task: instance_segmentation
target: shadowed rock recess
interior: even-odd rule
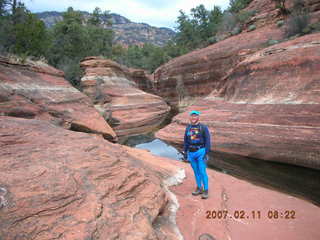
[[[96,108],[111,125],[119,137],[141,134],[150,131],[159,125],[165,118],[170,108],[161,97],[147,93],[137,88],[135,83],[139,75],[136,71],[131,71],[110,60],[104,59],[97,57],[88,57],[81,62],[81,67],[85,70],[85,74],[81,80],[81,84],[84,93],[90,97],[94,103]]]
[[[23,118],[45,120],[58,126],[77,131],[102,134],[107,139],[114,141],[116,137],[115,133],[94,108],[89,98],[85,95],[70,85],[64,78],[64,73],[43,63],[38,62],[28,62],[23,64],[1,57],[0,60],[0,116],[9,116]]]
[[[264,49],[248,56],[219,81],[214,91],[207,97],[190,106],[188,110],[195,109],[202,111],[202,119],[210,128],[213,134],[212,146],[213,150],[241,155],[259,159],[288,163],[312,168],[320,169],[320,125],[319,121],[320,107],[320,34],[316,33],[292,40]],[[171,124],[157,133],[157,137],[172,142],[181,144],[184,129],[188,118],[186,112],[177,116]]]
[[[165,225],[166,221],[164,216],[163,225],[155,225],[160,214],[170,216],[170,202],[167,196],[163,179],[169,177],[176,169],[164,169],[159,162],[157,167],[142,160],[146,158],[153,162],[153,157],[145,151],[139,158],[141,150],[128,149],[117,144],[113,144],[94,135],[66,130],[41,120],[25,119],[2,116],[0,121],[0,235],[2,240],[23,239],[35,239],[39,240],[52,239],[84,240],[89,239],[126,239],[130,240],[153,239],[179,239],[173,228],[175,224]],[[169,238],[157,237],[165,233]]]

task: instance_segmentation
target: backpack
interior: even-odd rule
[[[205,135],[205,128],[206,126],[200,123],[199,122],[200,131],[202,138],[203,141],[205,139],[203,139]],[[192,125],[190,124],[188,124],[186,130],[187,133],[190,129]]]
[[[207,126],[200,123],[199,122],[200,132],[203,140],[205,139],[203,139],[205,135],[205,127],[207,127]],[[186,128],[186,132],[188,132],[190,129],[192,125],[190,124],[188,124]],[[209,159],[209,158],[208,154],[206,154],[204,159],[206,163]]]

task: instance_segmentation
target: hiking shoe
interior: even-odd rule
[[[201,198],[203,199],[207,199],[209,197],[208,194],[208,190],[204,190],[206,191],[203,191]]]
[[[202,194],[203,190],[202,192],[202,189],[199,189],[198,186],[194,192],[192,192],[192,196],[193,194],[194,196]]]

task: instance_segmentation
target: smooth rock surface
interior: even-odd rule
[[[165,179],[171,176],[174,168],[165,168],[161,166],[161,160],[155,158],[145,151],[132,149],[117,144],[113,144],[96,135],[70,131],[51,125],[44,121],[31,119],[25,119],[1,116],[0,122],[0,236],[2,240],[23,239],[45,240],[50,239],[81,240],[94,239],[126,239],[131,240],[154,239],[179,239],[173,224],[166,223],[171,216],[170,208],[171,204],[166,188],[169,183],[164,183]],[[167,238],[162,237],[165,231]]]
[[[3,115],[30,119],[32,118],[45,120],[68,129],[79,131],[102,134],[106,138],[113,141],[117,139],[115,133],[111,128],[99,114],[93,106],[89,98],[71,85],[63,78],[64,74],[60,71],[43,63],[30,62],[25,64],[16,63],[6,58],[0,58],[0,116]]]
[[[196,109],[203,113],[201,118],[203,122],[209,126],[213,137],[212,146],[213,150],[241,155],[259,159],[281,162],[320,169],[320,125],[319,121],[320,107],[320,79],[320,34],[313,34],[273,46],[249,56],[230,72],[209,96],[191,106],[187,110]],[[181,144],[185,127],[188,121],[187,112],[177,116],[171,124],[157,133],[157,137],[170,142]]]
[[[210,192],[210,197],[206,200],[190,196],[195,184],[190,165],[185,163],[154,156],[144,150],[139,150],[110,143],[95,135],[68,131],[39,120],[8,117],[1,116],[0,123],[0,235],[3,240],[20,239],[46,240],[51,239],[79,240],[94,239],[157,239],[164,240],[199,239],[200,235],[206,233],[220,240],[239,239],[270,239],[317,240],[320,236],[314,224],[320,221],[319,207],[298,198],[264,188],[212,170],[208,169]],[[229,211],[225,219],[207,218],[207,211]],[[268,210],[278,210],[292,218],[268,219]],[[236,211],[246,211],[245,218],[235,217]],[[260,211],[260,219],[254,218],[252,211]],[[178,183],[184,180],[182,184],[174,187],[167,187]],[[285,211],[294,211],[294,215],[285,213]]]
[[[244,239],[248,240],[255,239],[268,240],[272,239],[311,240],[316,240],[320,238],[320,233],[317,228],[315,223],[320,222],[320,208],[304,200],[269,189],[254,185],[250,183],[236,178],[210,169],[208,170],[209,182],[209,198],[204,200],[199,196],[192,196],[191,193],[195,188],[195,182],[190,164],[185,164],[186,178],[182,184],[171,188],[179,201],[180,207],[177,213],[177,223],[183,237],[187,240],[200,239],[201,234],[209,234],[217,240]],[[278,218],[272,217],[275,211],[278,211]],[[258,211],[260,211],[260,219],[258,216]],[[219,214],[215,215],[214,211]]]
[[[124,68],[118,64],[110,60],[104,59],[97,57],[88,57],[81,62],[81,66],[85,71],[85,75],[81,78],[81,83],[84,93],[90,97],[94,103],[96,108],[113,127],[118,136],[126,136],[135,135],[150,131],[159,125],[163,121],[170,109],[169,107],[162,98],[145,92],[137,88],[135,83],[132,79],[129,72]]]

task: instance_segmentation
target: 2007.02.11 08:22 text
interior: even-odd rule
[[[247,211],[243,210],[236,210],[232,212],[230,212],[226,210],[209,210],[207,211],[206,212],[206,218],[209,219],[224,219],[228,218],[243,219],[260,219],[263,217],[265,217],[269,219],[295,219],[296,214],[295,210],[286,210],[282,211],[278,210],[270,210],[265,213],[262,214],[260,210]]]

